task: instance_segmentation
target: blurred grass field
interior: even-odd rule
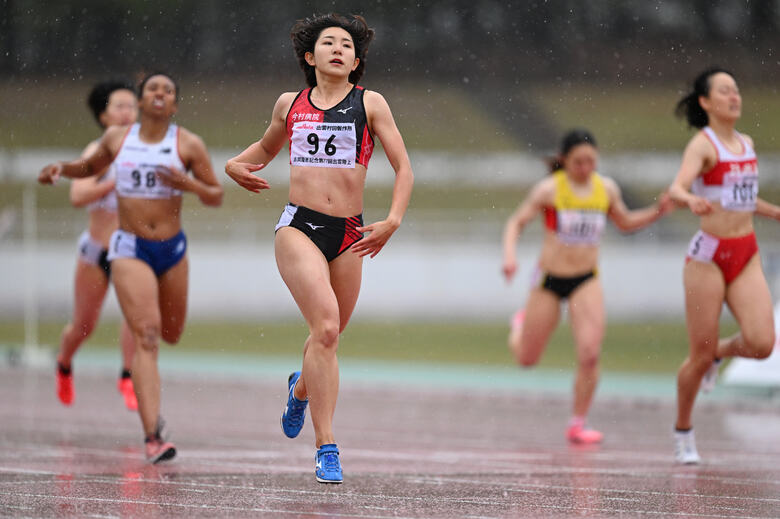
[[[354,321],[343,333],[339,348],[339,357],[360,360],[503,366],[513,365],[506,343],[508,328],[506,323],[433,322],[374,322]],[[602,368],[607,371],[622,372],[675,373],[687,353],[687,337],[683,321],[659,321],[655,322],[624,322],[608,324],[602,355]],[[252,323],[191,321],[187,326],[180,343],[173,348],[185,351],[254,354],[261,356],[299,355],[308,331],[302,322]],[[540,367],[563,369],[573,368],[575,358],[569,325],[563,322],[555,332],[541,361]],[[100,324],[82,348],[117,349],[118,323],[109,321]],[[23,344],[24,328],[22,322],[0,322],[0,336],[5,344]],[[39,344],[56,347],[64,322],[42,322],[39,327]],[[734,322],[724,322],[722,333],[733,333],[736,329]]]
[[[671,86],[617,86],[579,83],[573,86],[551,84],[534,90],[534,98],[557,127],[561,129],[577,126],[589,127],[596,137],[603,152],[632,151],[681,151],[694,132],[684,122],[674,116],[675,104],[684,93]],[[746,86],[741,89],[743,101],[742,116],[737,126],[739,130],[752,136],[758,153],[780,150],[780,98],[777,87],[760,87]]]
[[[621,85],[583,82],[574,85],[553,82],[526,86],[527,97],[551,127],[561,132],[573,126],[586,126],[595,133],[604,152],[682,150],[692,132],[672,114],[675,104],[681,95],[682,84]],[[458,86],[426,80],[412,81],[383,81],[377,78],[373,84],[369,79],[364,86],[380,91],[387,99],[408,147],[414,149],[482,152],[523,150],[526,146],[483,108],[473,93]],[[0,117],[6,130],[0,134],[0,148],[53,147],[82,147],[100,133],[86,107],[85,98],[95,79],[46,79],[26,78],[21,80],[0,80]],[[281,92],[299,90],[303,86],[295,81],[284,83],[272,78],[241,78],[228,82],[221,80],[193,80],[185,78],[180,80],[182,96],[176,121],[202,136],[210,147],[241,149],[260,138],[266,127],[275,101]],[[743,85],[743,116],[738,127],[753,137],[759,152],[780,151],[780,97],[776,87]],[[497,92],[497,99],[513,92]],[[554,149],[558,142],[551,142],[548,149]]]

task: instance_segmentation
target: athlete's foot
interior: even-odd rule
[[[176,454],[176,449],[173,443],[164,440],[155,435],[145,440],[145,448],[147,461],[153,464],[174,458]]]
[[[694,433],[692,429],[685,431],[675,430],[674,434],[675,448],[675,459],[677,463],[684,464],[699,464],[701,460],[696,448]]]
[[[138,404],[131,377],[119,377],[117,384],[117,388],[120,394],[123,396],[125,404],[128,410],[135,411],[138,409]]]
[[[300,432],[303,427],[308,399],[302,401],[297,399],[294,395],[295,386],[302,372],[293,372],[288,379],[288,399],[287,404],[281,418],[281,424],[285,435],[290,438],[295,438]]]
[[[339,458],[339,451],[336,444],[325,444],[320,447],[315,455],[315,475],[318,482],[323,483],[339,484],[343,482],[342,470]]]
[[[525,317],[525,309],[520,307],[513,315],[510,321],[510,328],[513,333],[519,333],[522,329]]]
[[[58,361],[56,372],[56,389],[59,400],[66,406],[70,406],[73,402],[75,398],[75,392],[73,384],[73,377],[71,367],[66,368]]]
[[[716,384],[719,373],[719,369],[722,359],[715,359],[707,371],[702,378],[700,385],[700,389],[702,393],[707,393],[711,392],[714,388]]]
[[[603,439],[603,434],[596,430],[586,428],[584,420],[580,419],[572,419],[566,431],[566,436],[569,442],[573,444],[584,445],[591,445],[601,443]]]

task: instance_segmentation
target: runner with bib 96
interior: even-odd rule
[[[327,14],[300,20],[292,29],[291,36],[298,61],[305,74],[308,89],[282,94],[275,104],[270,124],[262,138],[226,164],[225,172],[241,186],[254,193],[269,188],[267,181],[255,175],[289,143],[290,157],[289,201],[276,225],[275,252],[279,271],[309,327],[309,335],[304,344],[302,370],[291,374],[288,380],[287,406],[281,416],[284,435],[294,439],[302,428],[307,405],[310,405],[315,437],[316,454],[315,477],[321,483],[341,483],[343,476],[333,429],[333,421],[339,386],[337,351],[340,336],[352,314],[360,291],[363,257],[376,257],[400,225],[411,196],[413,175],[406,149],[387,102],[381,95],[357,85],[364,71],[366,50],[374,35],[362,17]],[[374,136],[378,137],[396,176],[389,213],[385,219],[368,225],[363,224],[363,196],[367,168],[374,146]]]

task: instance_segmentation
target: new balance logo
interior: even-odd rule
[[[316,225],[308,222],[304,222],[307,223],[305,224],[312,228],[312,230],[316,230],[325,226],[320,225]]]
[[[341,113],[345,115],[346,115],[347,111],[348,111],[354,107],[350,106],[349,107],[342,109],[338,109],[337,112]]]

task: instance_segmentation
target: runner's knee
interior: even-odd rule
[[[167,328],[162,328],[162,337],[167,343],[172,344],[177,344],[181,337],[183,331],[183,327],[171,327]]]
[[[147,324],[141,324],[138,328],[135,335],[136,337],[137,346],[141,349],[146,351],[155,352],[157,351],[159,345],[160,333],[160,327],[156,324],[149,323]]]
[[[340,328],[338,320],[325,320],[312,328],[311,332],[313,343],[320,346],[328,349],[337,348]]]
[[[539,361],[541,354],[534,351],[528,351],[523,349],[522,345],[518,345],[518,348],[514,350],[515,358],[516,362],[521,366],[527,368],[534,367]]]
[[[746,356],[758,359],[763,359],[768,357],[772,352],[775,340],[774,333],[752,334],[743,332],[743,339],[746,349]]]
[[[597,368],[599,363],[600,355],[600,351],[594,351],[581,354],[578,358],[578,364],[581,369],[589,370],[593,370]]]

